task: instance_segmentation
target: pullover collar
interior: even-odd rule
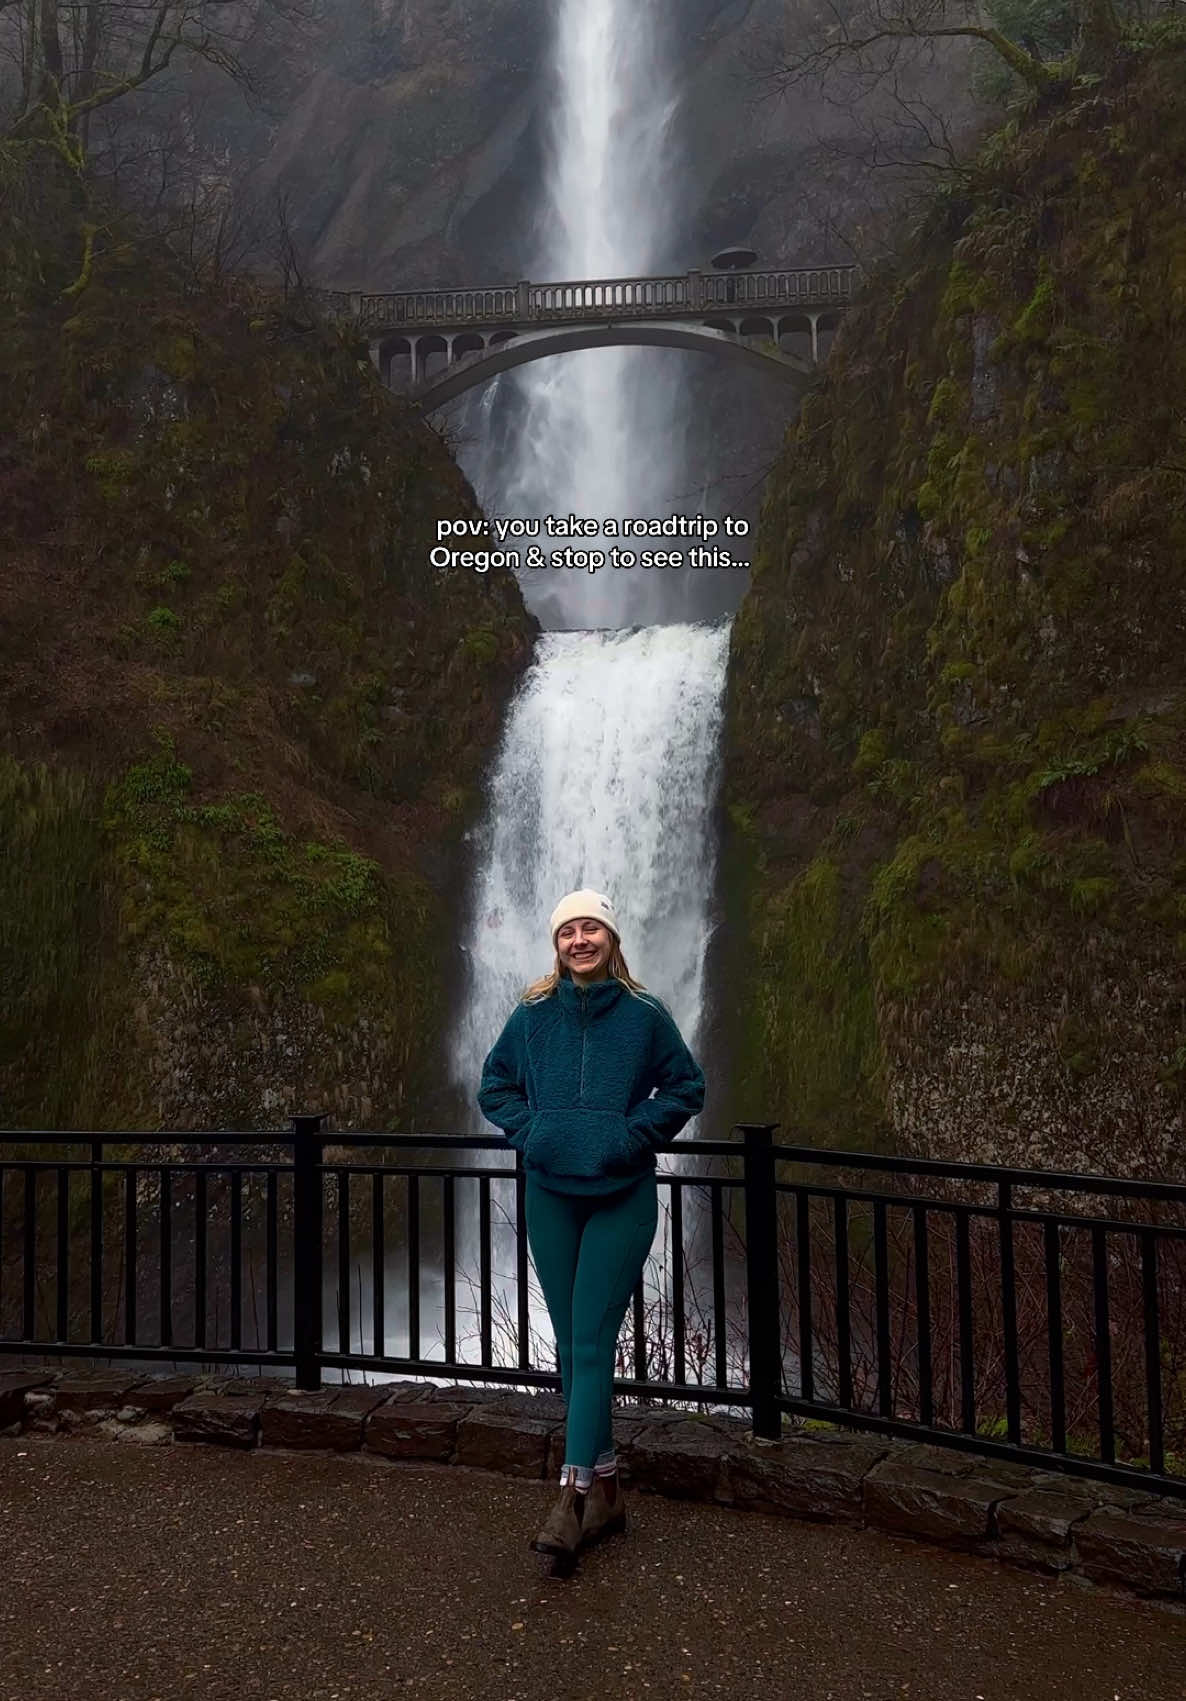
[[[559,980],[556,991],[562,1010],[579,1015],[587,1015],[592,1019],[608,1011],[626,991],[624,983],[612,977],[605,981],[595,982],[586,987],[580,987],[570,979],[566,977]]]

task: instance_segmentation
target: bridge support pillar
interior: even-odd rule
[[[818,364],[819,355],[818,340],[818,327],[819,313],[809,313],[808,317],[810,326],[812,364]]]

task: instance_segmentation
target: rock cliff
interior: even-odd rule
[[[963,188],[939,198],[898,265],[877,272],[839,335],[828,370],[790,431],[767,492],[752,589],[734,627],[728,714],[729,896],[746,959],[739,957],[738,1100],[818,1142],[866,1144],[873,1136],[928,1155],[1148,1173],[1180,1170],[1186,1066],[1186,575],[1186,110],[1182,97],[1186,44],[1171,36],[1016,121],[987,144]]]
[[[438,515],[477,515],[472,494],[440,439],[379,387],[365,352],[291,302],[203,287],[112,208],[82,207],[70,172],[18,173],[7,155],[0,300],[9,330],[0,353],[0,856],[0,1100],[6,1125],[102,1128],[276,1127],[294,1108],[330,1109],[338,1127],[399,1127],[434,1113],[459,950],[455,934],[462,830],[476,811],[478,779],[535,630],[509,575],[438,574],[426,562]]]

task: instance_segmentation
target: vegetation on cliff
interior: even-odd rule
[[[994,135],[952,193],[938,196],[900,263],[870,278],[788,440],[769,487],[751,592],[735,623],[728,712],[731,893],[759,956],[738,1025],[739,1095],[820,1144],[892,1144],[937,1155],[1145,1171],[1165,1169],[1181,1146],[1186,1062],[1186,344],[1186,44],[1167,29],[1158,43],[1117,54],[1104,75],[1061,88]]]
[[[105,203],[59,147],[34,142],[1,150],[0,305],[7,331],[0,349],[0,1090],[6,1125],[114,1128],[272,1126],[295,1106],[332,1109],[339,1125],[398,1126],[440,1086],[461,830],[475,808],[477,782],[535,627],[508,577],[438,574],[426,564],[438,515],[477,515],[472,493],[434,433],[379,386],[362,345],[322,326],[296,302],[201,284],[137,224]]]

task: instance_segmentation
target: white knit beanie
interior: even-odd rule
[[[594,919],[603,922],[620,943],[621,937],[614,911],[609,899],[603,894],[590,889],[580,889],[563,897],[553,911],[550,920],[550,931],[554,948],[557,932],[566,922],[582,918]]]

